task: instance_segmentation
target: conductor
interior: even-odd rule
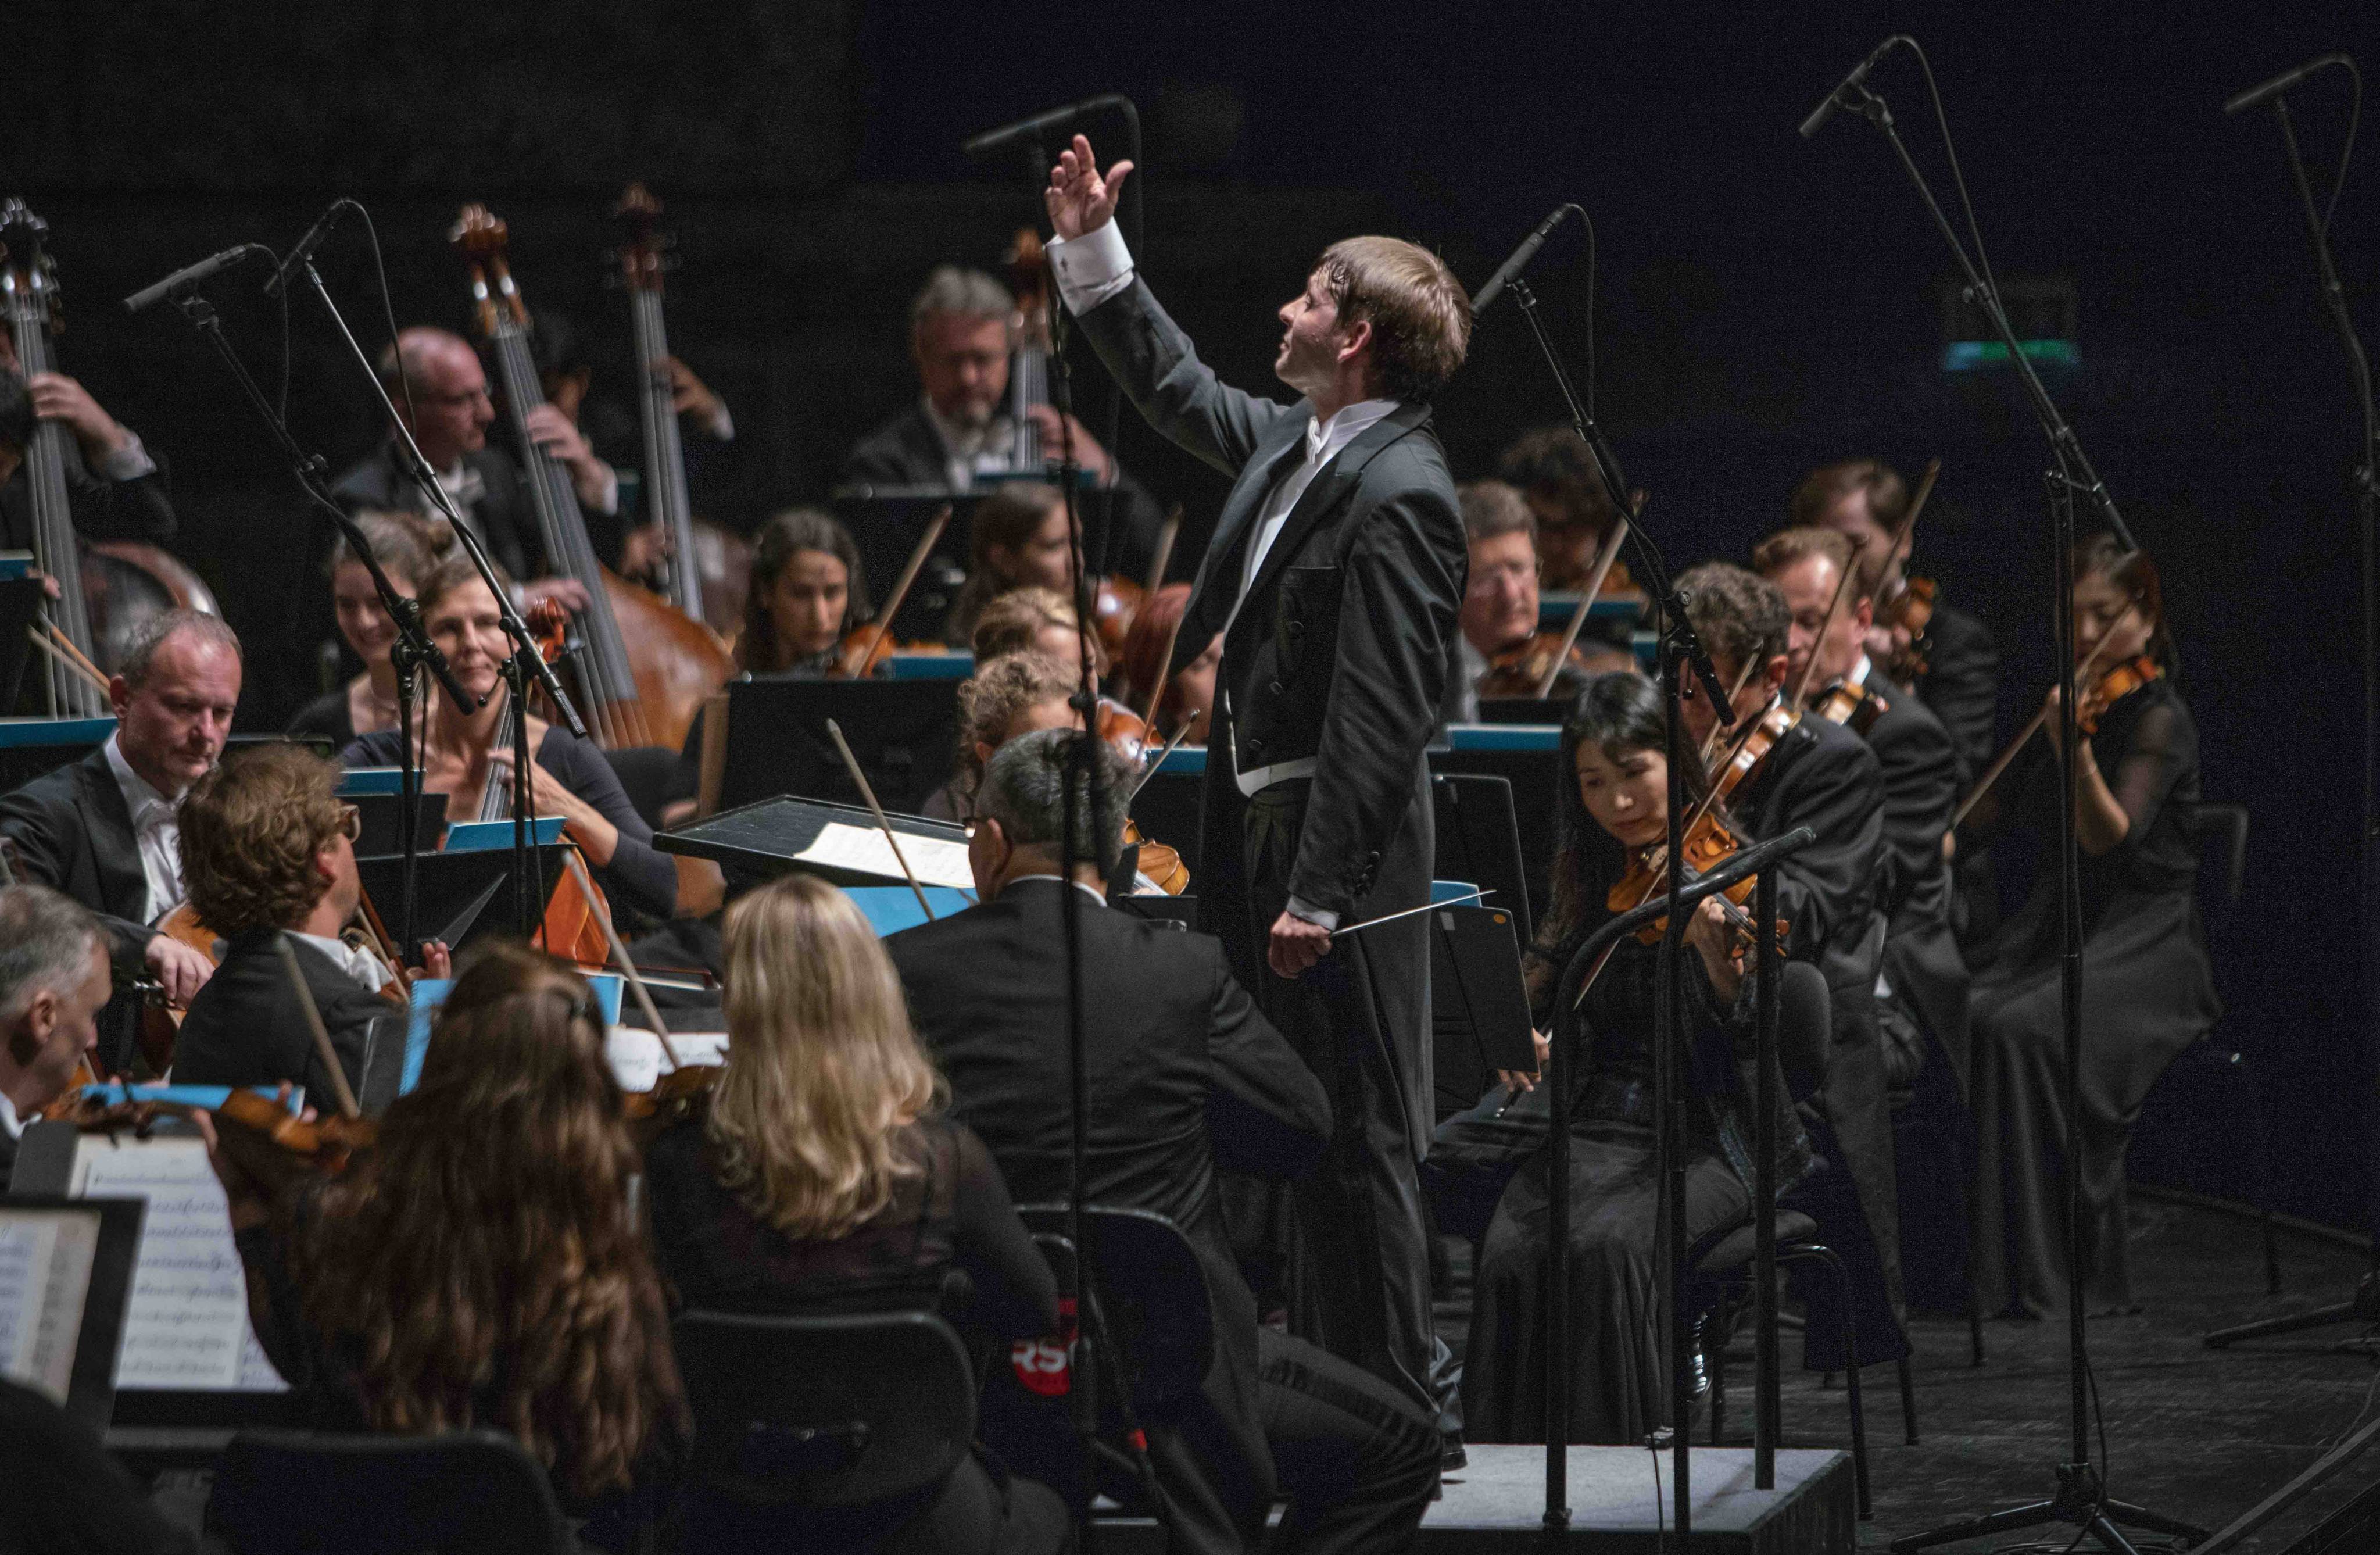
[[[1335,939],[1332,931],[1427,905],[1432,857],[1431,809],[1424,754],[1444,688],[1468,563],[1465,534],[1428,401],[1463,359],[1471,321],[1468,297],[1441,261],[1418,246],[1377,236],[1332,244],[1278,316],[1284,329],[1274,371],[1301,399],[1286,406],[1222,384],[1140,280],[1112,217],[1128,161],[1099,173],[1087,139],[1077,135],[1053,168],[1045,198],[1057,238],[1049,248],[1062,299],[1117,382],[1156,429],[1233,480],[1178,635],[1174,666],[1223,635],[1203,801],[1199,927],[1222,941],[1232,970],[1330,1091],[1336,1132],[1322,1164],[1293,1190],[1302,1256],[1294,1329],[1435,1408],[1427,1245],[1415,1173],[1431,1129],[1427,913]]]

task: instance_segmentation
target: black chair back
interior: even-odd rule
[[[1196,1252],[1184,1233],[1166,1217],[1139,1209],[1085,1207],[1086,1231],[1092,1248],[1088,1267],[1094,1292],[1137,1408],[1157,1410],[1196,1394],[1212,1361],[1213,1333],[1209,1294]],[[1067,1210],[1062,1204],[1019,1205],[1018,1213],[1063,1282],[1072,1245],[1066,1240]]]
[[[2196,894],[2201,916],[2210,942],[2219,940],[2226,930],[2241,894],[2250,817],[2244,805],[2203,802],[2197,807],[2193,830],[2201,861],[2196,880]]]
[[[418,1555],[499,1550],[567,1555],[575,1546],[544,1470],[513,1437],[486,1429],[422,1437],[374,1434],[335,1435],[275,1430],[245,1432],[234,1438],[218,1464],[207,1515],[209,1525],[239,1555]]]
[[[947,1478],[970,1452],[976,1424],[976,1382],[967,1353],[954,1331],[939,1318],[921,1312],[819,1316],[752,1315],[688,1311],[674,1325],[675,1352],[696,1427],[690,1474],[700,1488],[744,1506],[795,1506],[816,1510],[862,1507],[923,1494]]]

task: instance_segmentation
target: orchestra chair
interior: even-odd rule
[[[287,1430],[254,1430],[235,1436],[216,1466],[206,1524],[237,1555],[463,1555],[486,1550],[570,1555],[577,1547],[542,1467],[513,1436],[479,1428],[428,1437],[384,1434],[318,1434]]]
[[[2228,1199],[2238,1196],[2228,1190],[2245,1174],[2260,1223],[2268,1294],[2282,1291],[2271,1189],[2270,1144],[2260,1085],[2244,1054],[2218,1037],[2218,1027],[2176,1057],[2144,1099],[2128,1156],[2128,1173],[2144,1184],[2181,1186]],[[2200,851],[2195,893],[2205,946],[2220,989],[2231,948],[2230,928],[2241,895],[2250,818],[2245,806],[2212,802],[2199,805],[2192,831]],[[2229,1126],[2228,1120],[2243,1120],[2251,1135],[2243,1145],[2209,1123]]]
[[[814,1316],[686,1311],[674,1324],[674,1351],[696,1427],[685,1496],[686,1549],[965,1549],[973,1532],[988,1555],[996,1528],[996,1488],[972,1451],[978,1410],[974,1367],[957,1333],[937,1315],[915,1311]]]

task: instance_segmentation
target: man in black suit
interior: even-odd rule
[[[188,1007],[176,1039],[174,1074],[183,1083],[270,1087],[285,1081],[303,1087],[309,1101],[327,1113],[338,1095],[279,950],[285,938],[349,1088],[368,1111],[377,1112],[393,1097],[402,1066],[407,1018],[405,1007],[381,991],[394,975],[370,951],[342,938],[362,894],[353,852],[358,811],[334,796],[338,768],[295,745],[253,747],[227,760],[194,785],[181,808],[179,840],[190,900],[200,917],[227,943],[219,968]]]
[[[76,1066],[97,1047],[96,1015],[113,991],[107,943],[94,917],[67,897],[40,885],[26,883],[0,887],[0,1194],[6,1194],[23,1126],[67,1089]]]
[[[20,470],[39,422],[56,422],[72,434],[61,442],[70,515],[77,533],[90,540],[128,540],[161,543],[172,537],[177,526],[164,469],[137,435],[115,420],[76,380],[55,371],[23,375],[7,332],[0,329],[0,549],[34,549],[30,485]]]
[[[1468,554],[1455,492],[1429,414],[1429,398],[1461,363],[1469,331],[1469,298],[1435,255],[1390,238],[1353,237],[1328,249],[1281,317],[1285,329],[1275,372],[1303,397],[1289,407],[1223,385],[1135,274],[1111,217],[1126,162],[1099,175],[1087,140],[1078,136],[1053,171],[1046,200],[1059,239],[1050,247],[1062,298],[1116,381],[1158,430],[1234,480],[1177,637],[1176,666],[1224,635],[1202,806],[1201,926],[1222,940],[1233,969],[1330,1090],[1338,1129],[1322,1168],[1297,1185],[1295,1227],[1305,1258],[1298,1330],[1451,1417],[1452,1373],[1431,1332],[1428,1257],[1416,1174],[1432,1125],[1426,914],[1335,939],[1332,931],[1427,905],[1433,851],[1432,809],[1424,754],[1445,692]]]
[[[178,609],[151,619],[134,634],[109,693],[119,725],[104,745],[82,759],[0,796],[0,834],[13,842],[20,876],[64,893],[102,917],[119,982],[152,978],[174,1002],[187,1006],[213,970],[206,956],[150,927],[183,899],[176,813],[183,794],[217,761],[241,690],[241,649],[231,629],[216,617]],[[100,1057],[112,1071],[128,1064],[140,1010],[139,995],[125,994],[112,1002],[103,1019]]]
[[[1331,1130],[1326,1089],[1250,1002],[1214,940],[1108,908],[1099,888],[1121,851],[1122,797],[1132,774],[1106,746],[1098,747],[1104,826],[1093,828],[1091,796],[1078,781],[1075,883],[1062,879],[1063,767],[1071,734],[1050,729],[1011,740],[988,765],[969,853],[981,905],[888,940],[918,1033],[952,1086],[954,1117],[979,1133],[1020,1203],[1066,1197],[1072,1134],[1064,892],[1077,889],[1088,1101],[1087,1202],[1157,1210],[1181,1228],[1196,1250],[1208,1287],[1216,1342],[1201,1408],[1151,1424],[1152,1452],[1180,1533],[1199,1550],[1259,1544],[1274,1470],[1292,1502],[1284,1527],[1306,1549],[1386,1549],[1411,1537],[1435,1482],[1439,1447],[1432,1417],[1389,1385],[1312,1346],[1258,1326],[1254,1300],[1233,1260],[1216,1184],[1217,1168],[1283,1178],[1312,1167]]]
[[[1896,1179],[1876,993],[1888,928],[1884,900],[1894,872],[1885,831],[1887,798],[1879,760],[1859,735],[1822,718],[1799,716],[1729,802],[1755,838],[1767,838],[1807,825],[1816,840],[1779,866],[1808,888],[1807,922],[1794,924],[1796,938],[1808,934],[1828,989],[1832,1040],[1819,1097],[1820,1152],[1835,1162],[1857,1197],[1859,1226],[1873,1247],[1843,1247],[1862,1303],[1856,1322],[1864,1365],[1908,1354],[1897,1318],[1900,1298]],[[1788,691],[1791,617],[1777,587],[1743,568],[1715,562],[1695,566],[1676,578],[1692,622],[1724,685],[1734,686],[1750,664],[1732,705],[1740,719],[1755,720]],[[1689,682],[1683,704],[1683,731],[1698,747],[1716,723],[1700,688]],[[1848,1229],[1840,1223],[1828,1227],[1830,1241]]]
[[[966,492],[1025,472],[1026,433],[1030,432],[1049,467],[1061,462],[1062,438],[1071,436],[1073,455],[1095,487],[1111,490],[1111,497],[1084,492],[1085,547],[1088,563],[1139,577],[1151,563],[1161,516],[1154,500],[1089,433],[1079,420],[1062,417],[1048,403],[1030,406],[1021,414],[1006,410],[1017,308],[1006,287],[981,271],[943,264],[933,271],[910,307],[910,352],[921,386],[920,397],[855,444],[845,461],[841,486],[854,495],[892,487]],[[1112,501],[1114,528],[1110,544],[1103,551],[1097,523]]]

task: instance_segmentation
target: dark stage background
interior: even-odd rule
[[[1329,238],[1378,228],[1436,245],[1474,285],[1556,200],[1580,200],[1601,231],[1597,403],[1673,562],[1744,554],[1807,467],[1860,452],[1946,467],[1919,541],[1921,563],[2000,634],[2011,729],[2047,681],[2047,563],[2039,440],[2007,374],[1942,372],[1944,251],[1876,134],[1852,117],[1804,145],[1793,126],[1878,38],[1907,26],[1930,48],[1990,250],[2003,278],[2065,276],[2079,297],[2080,366],[2051,383],[2166,578],[2212,797],[2245,800],[2255,820],[2226,1030],[2265,1076],[2281,1207],[2361,1223],[2368,1075],[2354,968],[2357,700],[2350,467],[2357,431],[2270,115],[2222,119],[2229,92],[2334,47],[2380,64],[2351,5],[2286,16],[2267,6],[1763,9],[1390,6],[1322,10],[1141,1],[1064,6],[465,5],[20,4],[0,181],[50,219],[71,309],[63,364],[173,461],[186,555],[214,585],[254,656],[245,726],[272,727],[312,686],[306,516],[218,368],[169,310],[127,321],[115,298],[239,238],[287,245],[333,195],[359,197],[377,217],[400,322],[466,322],[463,274],[442,237],[461,200],[486,200],[512,225],[516,273],[532,309],[570,314],[616,391],[625,377],[625,304],[603,285],[611,201],[633,176],[663,199],[683,264],[669,281],[673,346],[730,400],[741,433],[732,476],[710,516],[739,527],[824,491],[846,445],[915,394],[904,351],[905,300],[938,260],[992,264],[1038,201],[1025,170],[964,163],[959,139],[1020,114],[1110,89],[1132,94],[1148,116],[1146,270],[1226,374],[1262,388],[1278,330],[1268,316]],[[1479,474],[1506,438],[1559,409],[1510,308],[1486,321],[1439,421],[1461,475]],[[290,410],[301,439],[343,465],[373,441],[365,395],[310,299],[291,309]],[[2368,339],[2380,185],[2369,151],[2338,211],[2335,241]],[[1127,419],[1120,451],[1154,488],[1208,523],[1224,486]],[[1585,365],[1585,263],[1574,229],[1549,245],[1536,277],[1575,368]],[[249,271],[215,285],[234,337],[261,374],[278,368],[280,320]],[[1944,168],[1920,78],[1904,54],[1876,78],[1930,173]],[[2297,96],[2308,154],[2327,169],[2344,133],[2345,79],[2331,72]],[[350,227],[322,264],[360,330],[380,337],[369,257]]]

